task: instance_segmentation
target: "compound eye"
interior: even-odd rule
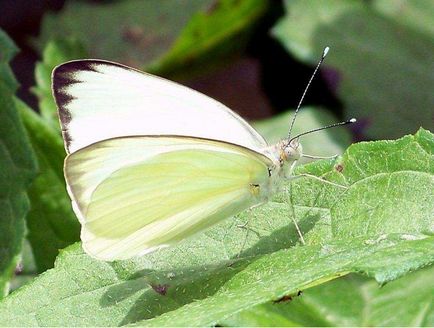
[[[294,149],[297,149],[298,148],[300,144],[298,139],[295,139],[291,140],[291,141],[289,146]]]

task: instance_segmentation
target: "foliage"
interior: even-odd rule
[[[53,122],[48,118],[44,119],[21,102],[19,102],[18,109],[25,127],[31,139],[31,143],[39,165],[39,173],[28,191],[31,204],[31,209],[27,216],[28,239],[31,245],[37,272],[42,272],[52,267],[59,250],[79,240],[79,224],[71,208],[71,202],[66,192],[66,187],[63,175],[63,164],[65,153],[60,133],[52,127]]]
[[[268,7],[268,0],[246,0],[242,1],[232,0],[222,0],[214,2],[208,11],[204,13],[200,12],[193,16],[189,22],[181,32],[176,41],[167,53],[161,58],[159,58],[150,65],[147,70],[153,73],[167,76],[182,75],[192,75],[203,74],[204,67],[210,68],[211,65],[216,66],[226,57],[232,57],[245,48],[246,43],[256,22],[263,16]]]
[[[341,279],[337,279],[310,289],[299,296],[295,295],[289,299],[262,304],[248,309],[223,322],[223,326],[267,326],[271,323],[275,326],[408,326],[418,327],[423,326],[433,326],[434,321],[432,305],[429,300],[434,293],[434,266],[430,266],[399,279],[379,288],[375,282],[359,275],[351,275]]]
[[[317,57],[325,46],[330,46],[334,54],[327,57],[326,66],[333,70],[329,75],[338,94],[344,103],[346,115],[350,117],[357,117],[362,124],[360,128],[365,135],[377,138],[394,138],[417,129],[424,123],[432,127],[434,95],[432,91],[434,63],[434,35],[431,23],[434,18],[433,1],[422,1],[373,1],[369,2],[332,0],[327,2],[319,0],[310,1],[308,6],[301,0],[292,1],[286,0],[287,14],[273,30],[274,34],[285,47],[301,60],[313,64],[317,61]],[[413,20],[409,17],[418,16]]]
[[[54,268],[6,299],[0,306],[0,314],[6,323],[18,325],[114,325],[136,323],[143,325],[213,325],[242,310],[307,289],[351,272],[360,272],[384,284],[434,262],[432,227],[434,173],[434,136],[425,130],[421,130],[414,136],[408,136],[396,141],[380,141],[353,145],[336,161],[319,161],[300,168],[300,172],[308,172],[347,186],[348,190],[308,178],[293,182],[291,199],[280,193],[273,201],[254,210],[240,214],[236,220],[230,220],[175,247],[132,260],[107,263],[94,260],[83,253],[78,243],[65,250],[58,259]],[[295,214],[308,245],[298,245],[298,236],[288,216],[291,211],[291,200]],[[249,219],[249,230],[237,228],[245,219]],[[382,161],[382,157],[394,159],[391,163]]]
[[[432,73],[433,4],[428,1],[328,1],[285,1],[286,12],[271,32],[291,54],[305,63],[315,64],[325,44],[332,48],[322,72],[343,105],[345,116],[356,116],[362,122],[353,133],[375,138],[392,137],[396,139],[351,144],[351,131],[343,129],[329,130],[301,137],[304,153],[322,156],[343,155],[298,166],[296,174],[310,174],[320,178],[299,178],[290,182],[266,204],[244,212],[173,247],[126,261],[102,262],[89,257],[82,249],[79,240],[79,223],[72,211],[63,176],[64,149],[51,90],[51,70],[60,63],[89,56],[118,61],[156,73],[178,77],[195,76],[225,63],[243,52],[261,18],[276,7],[275,2],[264,0],[220,0],[214,1],[124,0],[99,3],[71,1],[59,12],[44,16],[40,37],[35,42],[43,54],[35,69],[36,85],[31,89],[39,100],[37,113],[14,95],[18,87],[9,64],[17,49],[9,38],[0,30],[0,240],[0,297],[12,293],[0,301],[0,326],[116,326],[120,325],[177,326],[434,326],[433,288],[434,252],[434,134],[418,126],[432,127]],[[293,133],[299,133],[335,122],[337,118],[326,108],[306,107],[301,109]],[[286,136],[291,111],[253,125],[272,143]],[[305,241],[303,245],[292,220],[298,223]],[[95,22],[91,30],[89,21]]]
[[[50,40],[62,39],[66,35],[75,38],[81,42],[92,57],[118,61],[134,67],[141,67],[158,74],[169,75],[180,73],[191,75],[191,69],[203,69],[202,63],[212,61],[216,64],[221,57],[232,56],[236,49],[241,50],[246,42],[240,42],[240,37],[246,39],[252,26],[266,12],[268,0],[197,0],[181,1],[159,0],[127,0],[100,5],[82,2],[69,2],[67,7],[59,14],[51,14],[46,16],[43,22],[41,35],[37,43],[40,48]],[[88,29],[88,22],[96,19],[99,23]]]
[[[121,61],[132,66],[140,67],[165,53],[176,38],[179,32],[185,25],[196,11],[203,9],[210,5],[211,1],[191,0],[186,7],[182,2],[154,0],[147,1],[133,0],[128,0],[101,4],[75,1],[67,3],[66,7],[59,13],[52,13],[45,16],[42,24],[40,36],[37,43],[41,51],[48,41],[62,39],[66,36],[75,38],[81,42],[92,58],[103,58],[115,61]],[[93,21],[99,22],[90,29],[88,23]]]
[[[43,60],[37,63],[35,69],[36,86],[33,88],[33,92],[37,95],[39,102],[39,108],[42,116],[48,123],[52,123],[53,127],[57,130],[59,127],[58,123],[57,110],[52,94],[51,85],[51,73],[56,66],[66,61],[87,58],[86,51],[81,43],[74,39],[62,39],[55,41],[50,41],[46,46],[43,52]]]
[[[10,61],[17,50],[13,43],[1,29],[0,32],[0,139],[0,258],[0,298],[8,292],[8,283],[19,260],[25,233],[25,223],[24,219],[29,207],[26,190],[36,173],[36,165],[33,153],[15,105],[14,95],[18,85],[9,66]]]
[[[43,55],[43,61],[38,63],[35,69],[36,85],[33,89],[34,93],[38,96],[41,115],[36,114],[21,101],[16,104],[22,120],[30,138],[39,165],[39,173],[28,191],[31,204],[31,209],[27,216],[28,237],[32,250],[37,272],[42,272],[52,267],[59,250],[79,240],[79,224],[72,210],[70,200],[66,192],[66,187],[63,175],[63,164],[65,153],[62,139],[60,133],[56,107],[51,92],[51,73],[54,67],[66,61],[86,57],[84,49],[80,43],[72,38],[48,43]]]

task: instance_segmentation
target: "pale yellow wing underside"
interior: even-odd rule
[[[163,137],[139,136],[113,139],[102,141],[82,149],[68,156],[65,163],[65,174],[74,209],[82,224],[81,237],[84,249],[94,257],[106,260],[125,259],[171,245],[262,201],[256,185],[266,186],[268,182],[268,167],[272,164],[267,157],[243,147],[223,142],[187,137]]]

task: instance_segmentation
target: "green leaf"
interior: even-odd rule
[[[377,270],[382,271],[392,262],[397,263],[388,256],[392,255],[399,259],[399,251],[407,251],[411,248],[431,257],[432,262],[434,257],[433,246],[434,238],[428,238],[419,242],[396,243],[400,237],[388,235],[389,240],[382,246],[378,244],[372,248],[365,241],[359,240],[353,240],[351,244],[345,246],[339,242],[333,242],[326,246],[311,246],[289,250],[282,250],[261,258],[245,268],[242,272],[235,275],[223,285],[221,289],[211,297],[191,303],[178,309],[151,320],[138,322],[139,325],[164,326],[170,325],[170,320],[176,320],[178,325],[209,325],[214,324],[228,313],[250,307],[254,303],[261,303],[265,299],[279,299],[288,294],[295,293],[300,289],[307,288],[336,277],[340,274],[357,271],[375,275]],[[378,266],[372,266],[369,256],[374,256]],[[398,264],[408,264],[407,259]],[[315,266],[321,273],[315,272]],[[414,264],[418,266],[416,258]]]
[[[104,4],[95,4],[83,2],[69,2],[60,13],[46,15],[43,20],[38,46],[42,48],[49,40],[62,40],[65,36],[72,36],[83,44],[91,57],[100,58],[121,62],[134,67],[143,67],[156,74],[165,75],[173,75],[182,72],[189,75],[193,69],[197,71],[210,68],[210,62],[216,63],[222,56],[232,56],[244,47],[247,38],[252,27],[265,12],[268,6],[268,0],[192,0],[182,1],[156,0],[126,0]],[[99,23],[88,29],[88,22],[96,19]]]
[[[6,325],[121,325],[133,323],[144,325],[214,325],[245,309],[293,294],[352,272],[358,272],[373,278],[382,285],[416,270],[434,263],[434,243],[432,217],[434,210],[434,137],[429,131],[421,130],[415,135],[396,140],[354,144],[336,161],[320,161],[300,167],[299,172],[310,172],[334,182],[347,185],[348,189],[306,178],[295,180],[291,185],[291,197],[295,215],[307,244],[299,245],[299,238],[290,218],[292,208],[285,193],[277,194],[272,201],[229,220],[174,247],[131,260],[108,263],[95,260],[83,253],[78,243],[61,252],[54,267],[11,295],[0,303],[0,315]],[[348,214],[347,207],[362,208],[366,210]],[[412,200],[416,203],[406,209],[399,204]],[[249,219],[247,230],[238,226]],[[404,178],[394,185],[394,176]],[[395,214],[390,208],[400,208]],[[354,229],[347,233],[350,223]],[[383,178],[391,182],[385,185]],[[394,219],[398,224],[392,225]]]
[[[85,52],[78,41],[71,39],[66,39],[61,41],[50,42],[44,50],[43,61],[37,63],[35,72],[37,85],[33,89],[34,93],[38,96],[41,115],[36,114],[22,102],[17,102],[18,109],[36,154],[39,166],[39,174],[28,191],[31,204],[31,209],[27,217],[28,239],[31,245],[38,273],[52,267],[59,250],[79,240],[79,224],[72,210],[70,199],[67,194],[63,173],[63,163],[66,155],[64,150],[63,141],[60,135],[60,128],[58,123],[57,110],[51,91],[51,73],[54,67],[66,61],[85,57]]]
[[[58,121],[57,108],[52,95],[51,84],[51,75],[54,67],[62,63],[68,61],[87,57],[86,52],[81,44],[77,40],[71,39],[64,39],[62,40],[52,41],[47,44],[43,52],[43,58],[42,62],[37,62],[35,70],[36,86],[31,90],[37,95],[39,102],[39,109],[42,117],[55,127],[56,129],[60,129]]]
[[[434,190],[433,186],[434,158],[434,150],[433,135],[428,131],[421,129],[413,136],[407,136],[395,141],[364,142],[350,146],[340,159],[335,162],[310,164],[299,168],[298,173],[308,173],[318,175],[327,180],[351,187],[343,192],[332,186],[314,180],[294,182],[291,187],[292,192],[291,197],[293,202],[300,206],[320,209],[329,208],[332,221],[328,222],[330,231],[334,238],[349,238],[371,234],[417,232],[433,234],[432,217],[429,213],[434,213]]]
[[[27,283],[33,279],[37,276],[37,272],[32,250],[32,249],[28,240],[25,240],[22,250],[21,255],[21,261],[17,266],[15,270],[15,275],[10,282],[10,291],[12,292]]]
[[[34,112],[23,103],[18,101],[18,109],[25,127],[29,136],[38,161],[40,172],[32,184],[28,191],[31,204],[31,209],[27,216],[28,238],[31,245],[38,272],[42,272],[52,267],[59,250],[79,240],[80,225],[72,210],[71,201],[67,194],[63,171],[63,163],[66,155],[60,134],[49,122]]]
[[[193,70],[199,71],[203,73],[204,68],[209,69],[211,65],[217,65],[222,59],[222,57],[232,57],[244,48],[252,29],[257,21],[264,15],[268,8],[269,4],[269,0],[220,0],[214,2],[207,12],[199,12],[192,17],[171,48],[166,54],[152,63],[147,69],[148,71],[167,76],[172,76],[180,71],[191,76]]]
[[[302,137],[301,142],[304,153],[317,156],[333,156],[342,153],[344,149],[350,145],[351,141],[351,137],[349,131],[344,128],[340,129],[330,129],[307,135]],[[319,109],[311,107],[305,107],[300,110],[297,117],[296,123],[292,132],[292,136],[320,127],[336,122],[336,118],[327,111],[323,109]],[[255,123],[254,126],[266,139],[269,144],[273,144],[281,140],[287,136],[291,119],[294,112],[290,111],[279,115],[272,118]]]
[[[139,0],[126,0],[104,4],[94,4],[82,2],[68,2],[66,7],[59,13],[46,15],[43,21],[38,45],[41,49],[49,40],[63,40],[65,35],[75,38],[81,42],[92,57],[118,61],[136,67],[146,67],[155,74],[172,75],[181,71],[189,75],[193,69],[199,70],[210,66],[210,62],[216,63],[220,57],[232,56],[243,49],[252,27],[268,8],[268,0],[203,0],[171,1],[149,0],[144,2]],[[87,28],[89,20],[95,22],[92,29]]]
[[[26,190],[36,173],[36,165],[28,139],[17,112],[14,101],[14,95],[18,85],[9,66],[10,61],[18,50],[6,34],[0,29],[0,214],[0,298],[8,292],[8,283],[12,276],[20,256],[25,232],[25,223],[24,219],[29,207]]]
[[[223,326],[360,326],[369,326],[373,327],[396,326],[430,327],[434,325],[434,306],[432,302],[432,295],[434,295],[434,265],[392,282],[380,288],[371,280],[355,275],[347,276],[307,290],[298,298],[296,294],[290,299],[258,305],[242,312],[224,321]]]
[[[424,34],[434,36],[434,27],[432,23],[434,19],[434,3],[430,0],[423,0],[413,1],[399,0],[394,2],[394,3],[387,0],[373,0],[372,4],[375,10],[386,16],[391,18],[396,21],[398,21],[402,24],[419,31]]]
[[[401,1],[374,2],[332,0],[327,2],[318,0],[308,2],[297,0],[291,1],[286,1],[287,14],[275,27],[274,34],[289,51],[301,60],[312,64],[316,63],[325,46],[331,46],[331,51],[327,57],[325,65],[333,68],[338,73],[337,92],[344,103],[347,117],[358,117],[365,135],[377,138],[394,138],[413,131],[422,126],[432,126],[434,95],[431,88],[434,83],[434,36],[432,29],[432,1],[406,1],[404,8]],[[418,19],[404,18],[401,9],[414,15]]]
[[[41,49],[48,41],[62,39],[66,36],[75,38],[81,42],[92,58],[101,58],[119,61],[136,67],[140,67],[154,59],[164,54],[176,38],[179,32],[186,24],[194,13],[208,6],[212,0],[189,0],[187,4],[183,2],[162,0],[126,0],[102,4],[98,4],[74,1],[68,2],[61,12],[46,15],[43,20],[38,44]],[[89,29],[89,22],[97,20],[99,24],[94,24]]]
[[[25,286],[4,300],[0,305],[0,313],[5,325],[61,326],[66,325],[100,325],[108,326],[128,324],[143,318],[154,318],[138,323],[145,325],[171,326],[175,321],[178,326],[212,325],[230,315],[251,306],[284,296],[329,280],[351,271],[364,272],[373,275],[382,270],[388,270],[388,265],[406,265],[409,271],[425,264],[427,256],[433,261],[434,238],[407,240],[403,235],[389,235],[384,239],[374,244],[367,243],[363,238],[350,241],[336,241],[324,246],[316,245],[280,250],[259,258],[227,262],[218,266],[196,266],[158,272],[147,268],[153,264],[143,260],[141,266],[133,262],[111,264],[90,259],[76,245],[63,252],[56,263],[56,268],[45,273],[32,284]],[[411,258],[400,258],[402,251],[411,254]],[[199,256],[198,250],[193,248],[193,255]]]

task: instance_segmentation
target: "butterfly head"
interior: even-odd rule
[[[288,141],[289,140],[284,140],[282,143],[280,154],[280,161],[281,163],[288,162],[294,162],[298,160],[302,157],[302,147],[297,137]]]

